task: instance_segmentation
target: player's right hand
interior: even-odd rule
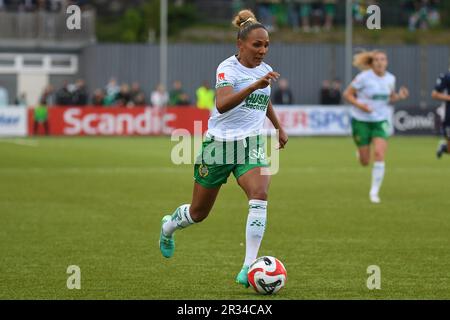
[[[272,80],[277,81],[280,76],[280,74],[272,71],[272,72],[267,73],[264,77],[261,78],[253,84],[254,90],[263,89],[270,85]]]

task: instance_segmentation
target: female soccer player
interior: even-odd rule
[[[242,10],[234,19],[233,24],[239,28],[237,39],[238,53],[223,61],[218,67],[216,77],[216,104],[208,123],[208,128],[200,156],[197,160],[194,169],[194,186],[192,203],[179,206],[173,214],[163,217],[160,235],[160,249],[163,256],[169,259],[175,252],[174,234],[176,230],[188,227],[205,219],[211,210],[222,184],[226,183],[228,177],[232,171],[238,184],[245,192],[249,201],[249,210],[246,228],[246,252],[243,266],[236,278],[236,282],[248,287],[247,273],[249,265],[256,259],[265,229],[267,212],[267,195],[271,177],[263,173],[263,168],[268,166],[264,152],[264,142],[260,133],[267,116],[279,133],[279,148],[283,148],[289,139],[280,125],[270,101],[271,81],[276,81],[281,76],[263,61],[269,46],[269,37],[266,28],[258,22],[251,10]]]
[[[446,103],[445,108],[445,116],[443,124],[443,128],[446,139],[447,137],[447,142],[440,143],[437,152],[437,156],[439,160],[445,152],[447,155],[450,151],[450,71],[444,74],[441,74],[437,81],[435,88],[432,93],[432,98],[438,100],[442,101]]]
[[[409,90],[405,87],[401,87],[397,94],[395,90],[396,77],[387,71],[388,61],[386,53],[379,51],[361,52],[354,56],[354,66],[363,71],[356,77],[346,90],[343,95],[353,106],[351,113],[352,119],[352,127],[353,137],[358,149],[360,163],[364,166],[368,166],[371,159],[371,144],[374,151],[374,164],[372,172],[372,183],[369,195],[372,203],[380,203],[379,193],[385,173],[385,155],[387,148],[387,141],[389,134],[389,123],[390,111],[389,104],[406,99],[409,95]]]

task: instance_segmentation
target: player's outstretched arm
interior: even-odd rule
[[[370,113],[372,112],[372,109],[367,105],[359,102],[356,96],[357,92],[357,90],[350,85],[349,85],[345,91],[344,92],[343,97],[351,104],[365,112]]]
[[[275,129],[279,130],[279,148],[282,149],[284,148],[288,141],[288,137],[286,133],[282,127],[281,126],[275,112],[272,104],[270,100],[269,103],[267,111],[267,116],[273,125]]]
[[[390,98],[390,102],[393,103],[403,100],[407,99],[409,96],[409,91],[406,87],[402,86],[399,90],[399,93],[393,92]]]
[[[449,102],[450,100],[450,95],[433,90],[432,94],[432,98],[436,100],[444,101],[445,102]]]

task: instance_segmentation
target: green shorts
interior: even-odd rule
[[[371,144],[373,138],[377,138],[388,139],[389,135],[389,125],[388,121],[372,122],[368,122],[360,121],[353,118],[351,122],[353,137],[355,144],[359,147],[367,146]]]
[[[246,139],[231,141],[217,141],[212,137],[208,137],[203,141],[201,153],[197,158],[194,168],[194,180],[205,188],[216,188],[226,183],[231,171],[237,179],[245,173],[254,168],[261,167],[268,167],[269,165],[266,157],[265,140],[263,136],[259,135],[245,138]]]

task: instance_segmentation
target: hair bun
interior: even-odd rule
[[[232,23],[235,26],[242,29],[247,23],[253,24],[258,22],[254,14],[251,10],[247,9],[245,10],[241,10],[234,18]]]

